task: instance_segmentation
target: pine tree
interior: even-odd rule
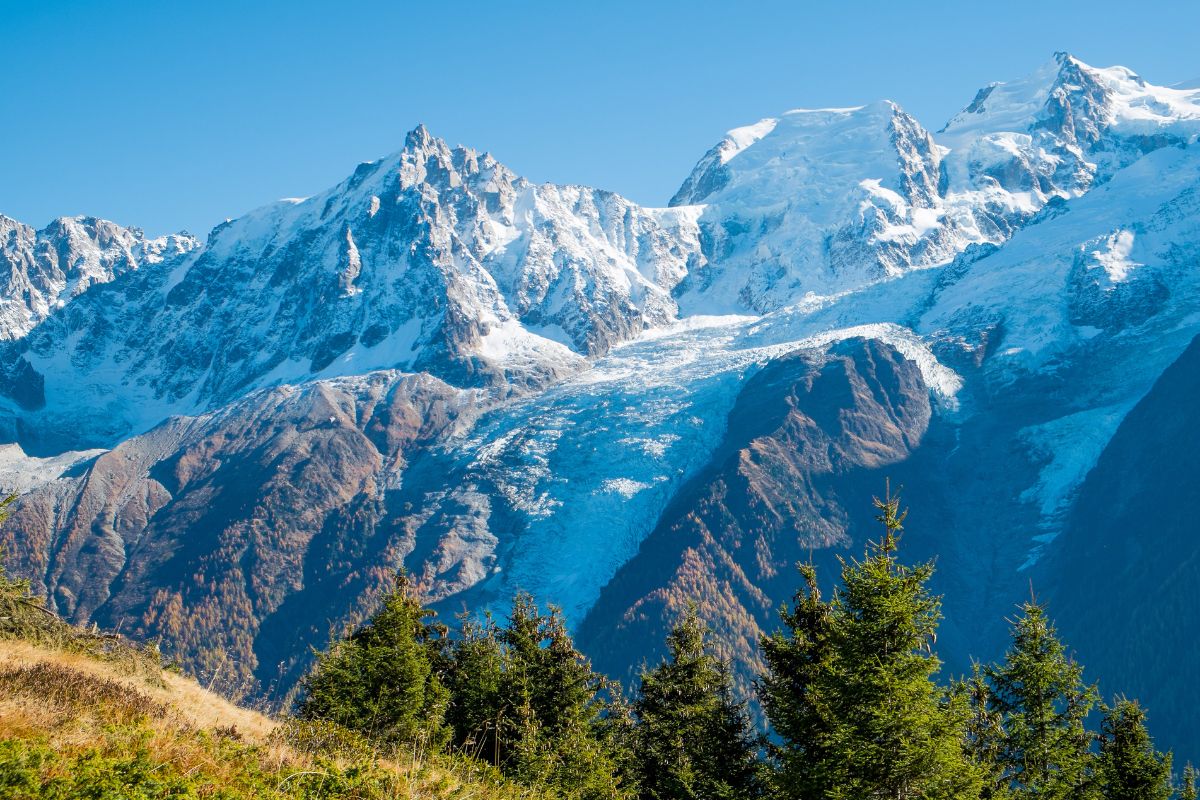
[[[515,773],[539,777],[534,783],[548,785],[569,796],[584,798],[611,798],[628,796],[618,769],[619,756],[610,750],[604,731],[607,706],[604,697],[608,689],[607,681],[592,670],[589,662],[575,647],[559,609],[554,608],[541,617],[530,599],[528,603],[544,646],[537,649],[532,660],[524,661],[530,654],[523,636],[512,637],[514,661],[509,673],[517,680],[519,757]]]
[[[718,777],[706,782],[708,788],[698,796],[725,800],[750,800],[767,795],[764,779],[764,768],[759,756],[762,737],[755,732],[744,700],[739,700],[734,690],[732,676],[726,663],[718,662],[716,713],[712,725],[704,739],[701,759],[712,766],[712,774]]]
[[[632,794],[636,793],[638,777],[638,766],[635,739],[638,733],[632,705],[617,681],[611,681],[606,685],[604,710],[595,728],[596,734],[604,749],[610,756],[616,768],[616,772],[620,779],[620,784]]]
[[[848,781],[835,792],[842,797],[886,797],[891,798],[972,797],[980,795],[980,775],[964,753],[967,712],[963,704],[940,689],[932,679],[942,666],[931,650],[940,618],[940,599],[930,593],[927,584],[934,571],[930,563],[907,568],[895,559],[904,517],[897,498],[889,494],[874,501],[885,529],[883,540],[872,546],[863,561],[843,562],[842,587],[834,601],[834,643],[839,655],[841,692],[837,702],[835,736],[848,773]]]
[[[538,656],[533,662],[521,665],[530,681],[533,707],[542,726],[554,736],[562,735],[592,720],[603,705],[598,697],[605,687],[604,678],[592,670],[589,662],[575,647],[560,610],[552,607],[548,613],[540,618],[539,633],[546,645],[537,651]]]
[[[1096,688],[1082,683],[1082,668],[1069,658],[1042,606],[1032,601],[1023,605],[1021,616],[1013,623],[1011,647],[1002,666],[989,668],[988,675],[993,691],[993,709],[1002,715],[1005,733],[1002,760],[1007,778],[1017,791],[1052,800],[1075,800],[1094,796],[1092,774],[1094,765],[1090,747],[1094,737],[1085,729],[1086,718],[1096,703]]]
[[[460,619],[461,625],[459,634],[448,647],[443,679],[450,696],[445,718],[452,731],[452,742],[455,748],[498,767],[501,762],[501,729],[512,722],[504,715],[511,710],[506,708],[502,692],[504,677],[504,657],[496,624],[489,613],[480,623],[465,613]]]
[[[633,708],[637,723],[634,739],[634,761],[641,799],[647,800],[684,800],[716,798],[752,798],[762,795],[756,740],[744,704],[735,700],[727,665],[706,651],[706,627],[699,619],[693,606],[667,637],[668,658],[652,670],[644,670]]]
[[[303,719],[325,719],[381,740],[439,748],[444,744],[447,731],[442,723],[449,695],[432,668],[433,641],[440,636],[440,629],[427,621],[434,613],[426,609],[411,595],[406,575],[399,574],[394,590],[385,597],[382,608],[363,626],[321,655],[304,683],[304,694],[298,710]]]
[[[1100,789],[1105,800],[1169,800],[1173,792],[1171,780],[1171,753],[1163,754],[1155,750],[1152,740],[1145,726],[1145,713],[1136,702],[1119,698],[1111,708],[1106,708],[1101,732],[1098,771]]]
[[[777,786],[785,798],[975,798],[982,791],[979,771],[966,754],[969,711],[963,697],[945,692],[932,681],[941,664],[931,650],[940,616],[940,602],[926,587],[934,569],[928,564],[910,568],[899,563],[896,556],[904,516],[891,492],[876,502],[885,531],[881,542],[871,544],[863,561],[843,561],[842,585],[828,606],[821,604],[813,578],[791,614],[783,617],[793,636],[763,641],[769,669],[762,682],[767,713],[783,740]],[[798,672],[786,674],[789,662]]]

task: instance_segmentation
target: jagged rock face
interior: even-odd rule
[[[1145,322],[1161,310],[1168,300],[1170,292],[1164,278],[1153,270],[1147,271],[1139,269],[1145,265],[1130,262],[1129,255],[1136,239],[1133,231],[1122,230],[1081,245],[1070,272],[1071,292],[1068,300],[1071,324],[1115,331]]]
[[[608,584],[580,630],[581,641],[600,666],[626,679],[636,665],[624,656],[623,641],[662,643],[671,623],[693,602],[701,602],[701,612],[717,633],[723,655],[737,663],[742,678],[752,677],[758,637],[775,626],[774,611],[793,594],[796,582],[794,565],[814,551],[842,550],[851,544],[849,502],[861,504],[863,488],[882,486],[881,470],[907,458],[920,444],[931,419],[930,392],[917,365],[886,344],[873,340],[851,339],[823,350],[804,350],[776,359],[744,385],[729,416],[725,438],[707,466],[676,495],[639,551]],[[644,656],[653,662],[656,649]]]
[[[599,189],[529,184],[485,154],[448,146],[419,127],[396,155],[360,166],[346,181],[314,198],[276,203],[216,228],[203,246],[154,261],[108,223],[70,223],[94,233],[41,235],[11,224],[5,259],[49,288],[44,319],[0,345],[0,487],[22,490],[7,542],[18,563],[62,612],[163,639],[190,667],[256,683],[262,695],[285,695],[330,629],[367,611],[394,569],[405,565],[440,612],[503,608],[518,588],[562,606],[599,664],[622,676],[648,656],[686,594],[700,602],[747,676],[751,642],[796,583],[790,564],[812,552],[827,582],[874,530],[869,499],[890,475],[914,507],[903,544],[911,560],[936,559],[947,614],[938,643],[952,673],[1002,651],[1005,617],[1050,560],[1077,548],[1063,532],[1077,510],[1079,488],[1127,414],[1200,331],[1200,91],[1154,88],[1122,68],[1097,70],[1063,55],[1026,80],[990,87],[936,135],[892,104],[794,113],[734,131],[702,160],[668,209],[645,209]],[[36,242],[79,239],[52,268]],[[18,287],[15,318],[30,321],[33,305]],[[1070,584],[1063,570],[1042,580]]]
[[[446,145],[421,128],[409,135],[405,149],[386,159],[361,165],[347,181],[315,198],[277,203],[215,228],[205,246],[178,267],[132,276],[88,295],[36,329],[8,360],[10,373],[32,369],[47,379],[44,416],[25,424],[41,436],[53,436],[64,425],[92,425],[79,409],[109,402],[109,414],[80,436],[101,445],[124,432],[144,430],[171,412],[194,413],[223,404],[262,385],[386,369],[429,372],[460,386],[493,386],[504,392],[536,390],[581,368],[585,359],[677,316],[670,292],[698,254],[695,226],[685,212],[646,211],[613,194],[579,187],[532,186],[486,155]]]
[[[985,191],[1003,188],[1011,192],[1030,192],[1038,206],[1051,196],[1078,196],[1146,153],[1163,147],[1183,145],[1200,130],[1200,121],[1189,92],[1151,86],[1124,67],[1095,69],[1064,53],[1057,53],[1054,59],[1025,80],[987,86],[938,133],[939,140],[952,148],[948,166],[951,190]]]
[[[146,265],[156,265],[175,260],[196,248],[200,244],[187,233],[149,239],[139,229],[128,229],[107,221],[89,217],[60,218],[39,231],[0,214],[0,340],[20,339],[54,311],[96,284],[108,282],[125,273]]]

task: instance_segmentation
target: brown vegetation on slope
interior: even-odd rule
[[[21,498],[0,538],[16,572],[33,578],[34,589],[50,597],[54,608],[78,624],[90,620],[145,640],[156,639],[191,672],[231,692],[280,681],[291,686],[308,663],[308,644],[323,645],[330,634],[370,610],[416,542],[411,515],[389,513],[390,491],[415,453],[479,412],[477,397],[429,377],[382,373],[359,381],[306,388],[285,387],[257,394],[223,412],[192,419],[175,419],[100,456],[80,476],[52,482]],[[447,571],[472,570],[469,552]]]

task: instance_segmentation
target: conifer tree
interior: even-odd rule
[[[606,752],[610,754],[623,787],[636,794],[638,769],[636,760],[635,739],[638,732],[632,704],[617,681],[609,681],[606,686],[604,709],[596,727],[596,733]]]
[[[942,666],[931,650],[940,617],[940,599],[930,593],[927,584],[934,571],[931,563],[910,567],[898,564],[896,553],[906,512],[900,512],[899,499],[888,494],[874,501],[885,529],[882,541],[872,545],[863,561],[843,562],[842,586],[834,600],[834,643],[838,654],[840,691],[837,697],[835,739],[847,770],[847,782],[836,790],[836,796],[905,798],[972,797],[980,794],[980,776],[964,752],[967,715],[964,705],[941,690],[932,679]]]
[[[452,742],[455,748],[498,767],[501,762],[501,730],[512,722],[504,716],[508,710],[502,696],[504,659],[496,624],[489,613],[481,622],[467,614],[463,614],[459,634],[448,647],[443,679],[450,696],[445,718],[452,731]]]
[[[797,800],[819,797],[837,780],[839,769],[833,745],[834,722],[830,681],[836,668],[831,605],[822,599],[814,565],[804,564],[799,567],[803,583],[793,598],[791,606],[779,611],[784,630],[762,638],[760,644],[766,670],[758,679],[758,695],[773,729],[782,743],[770,749],[778,768],[769,776],[774,795],[785,800]]]
[[[604,717],[608,709],[604,697],[608,689],[607,681],[592,670],[589,661],[575,648],[560,610],[552,607],[547,615],[539,616],[535,605],[528,600],[545,644],[532,662],[520,663],[529,652],[521,641],[513,650],[516,660],[511,672],[518,681],[517,687],[522,711],[533,711],[532,719],[525,713],[518,715],[518,734],[523,746],[518,771],[528,771],[541,776],[542,782],[569,796],[584,798],[607,798],[627,796],[618,768],[619,756],[611,751],[604,733]]]
[[[1158,753],[1145,726],[1145,712],[1136,702],[1119,698],[1111,708],[1106,708],[1101,730],[1098,774],[1100,789],[1105,800],[1169,800],[1173,792],[1171,780],[1171,754]]]
[[[863,561],[843,561],[842,585],[828,606],[822,606],[813,581],[784,624],[816,628],[813,636],[765,640],[769,673],[763,678],[764,704],[783,741],[777,785],[786,798],[977,798],[981,790],[980,772],[965,753],[969,712],[963,698],[940,689],[932,679],[941,666],[931,649],[940,615],[940,602],[927,588],[933,565],[903,566],[896,556],[903,519],[898,500],[889,493],[875,503],[885,530],[881,541],[871,544]],[[785,657],[800,668],[795,678],[782,671]]]
[[[440,635],[440,628],[427,620],[434,613],[422,607],[410,591],[406,574],[400,573],[393,591],[385,597],[382,608],[363,626],[321,655],[304,683],[304,696],[299,705],[299,716],[308,719],[325,719],[381,740],[440,748],[445,743],[446,731],[443,722],[448,696],[433,668],[433,643]]]
[[[1182,778],[1182,785],[1179,791],[1180,800],[1197,800],[1197,779],[1196,770],[1190,762],[1185,765]]]
[[[448,717],[458,744],[518,780],[533,786],[550,786],[563,796],[575,798],[621,798],[628,795],[620,772],[621,754],[617,750],[621,740],[607,720],[606,681],[591,669],[589,662],[574,646],[561,613],[556,608],[543,615],[532,597],[523,593],[515,598],[507,625],[500,629],[488,620],[481,625],[464,622],[464,635],[451,647],[447,678],[454,694]]]
[[[971,676],[957,685],[955,690],[966,698],[970,713],[967,729],[967,753],[980,770],[983,783],[980,800],[998,800],[1012,796],[1004,764],[1004,738],[1003,715],[995,709],[991,688],[987,681],[985,670],[979,663],[974,663]]]
[[[1096,688],[1082,683],[1082,668],[1069,658],[1042,606],[1032,601],[1023,605],[1021,616],[1013,623],[1011,647],[1003,664],[988,670],[993,696],[993,708],[1002,715],[1004,727],[1003,761],[1007,778],[1018,792],[1052,800],[1078,800],[1094,796],[1093,759],[1090,749],[1094,737],[1085,728],[1086,718],[1096,704]]]
[[[514,675],[525,678],[522,688],[528,689],[531,705],[540,723],[551,735],[558,736],[578,727],[582,723],[592,720],[602,705],[598,696],[605,686],[603,678],[592,670],[588,661],[575,647],[560,611],[553,607],[548,614],[539,616],[536,606],[532,606],[533,629],[545,644],[533,650],[535,657],[528,660],[524,637],[512,637],[508,641],[518,643],[514,650]]]
[[[706,650],[706,630],[693,605],[668,636],[666,659],[652,670],[644,670],[633,706],[637,721],[632,754],[642,800],[702,800],[722,798],[752,798],[762,795],[756,739],[744,705],[734,699],[731,677],[725,664]]]

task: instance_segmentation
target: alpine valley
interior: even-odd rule
[[[280,201],[216,227],[203,242],[183,233],[159,239],[95,218],[62,218],[39,230],[0,216],[0,488],[22,493],[0,540],[11,564],[65,617],[160,641],[188,669],[273,701],[287,696],[331,634],[370,612],[400,566],[442,614],[504,607],[518,588],[561,606],[598,669],[628,679],[693,598],[748,685],[759,638],[799,582],[794,564],[811,556],[826,580],[878,532],[869,500],[889,478],[912,507],[904,543],[909,559],[936,559],[945,615],[938,651],[992,659],[1004,650],[1007,616],[1034,588],[1093,678],[1144,700],[1163,745],[1200,751],[1200,684],[1170,679],[1178,664],[1200,660],[1200,529],[1200,415],[1200,89],[1154,87],[1124,67],[1094,68],[1061,53],[1026,78],[988,86],[936,133],[887,100],[856,108],[795,110],[732,131],[700,159],[667,208],[644,208],[604,189],[529,183],[488,154],[449,145],[418,126],[394,155],[359,165],[342,183],[315,197]]]

